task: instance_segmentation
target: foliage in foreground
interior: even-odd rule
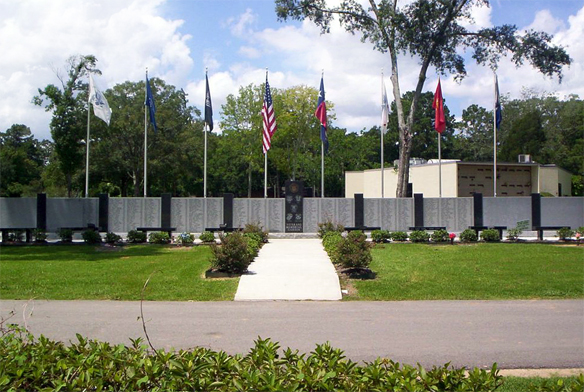
[[[347,236],[343,237],[340,232],[330,231],[324,234],[323,240],[323,245],[331,260],[335,264],[339,265],[344,268],[355,268],[359,269],[368,268],[372,258],[370,249],[371,245],[366,241],[367,237],[362,231],[350,231]]]
[[[249,233],[244,233],[240,231],[236,231],[228,234],[220,234],[221,245],[211,244],[213,258],[211,261],[213,268],[219,271],[230,273],[240,274],[246,271],[248,267],[257,255],[263,243],[259,234],[251,232]]]
[[[285,349],[280,357],[278,343],[259,338],[248,354],[234,356],[200,347],[189,350],[148,352],[140,339],[132,340],[132,346],[116,345],[87,339],[77,334],[78,341],[68,345],[48,339],[42,336],[37,339],[21,330],[4,331],[0,339],[0,356],[6,360],[0,361],[0,389],[5,390],[68,390],[145,391],[239,391],[248,390],[325,391],[332,390],[355,391],[395,390],[404,391],[493,391],[503,383],[495,363],[489,372],[475,368],[466,373],[466,369],[451,368],[448,364],[427,370],[397,363],[387,359],[380,359],[361,365],[345,358],[343,351],[331,347],[328,343],[318,346],[309,354],[301,354],[297,350]]]

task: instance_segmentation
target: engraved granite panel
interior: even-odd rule
[[[527,220],[530,226],[532,225],[531,218],[531,197],[483,197],[484,219],[484,226],[507,226],[508,228],[512,228],[516,226],[517,222]]]
[[[344,199],[336,199],[337,207],[337,213],[338,219],[341,224],[346,227],[355,225],[354,221],[355,221],[354,216],[355,212],[354,211],[354,199],[350,198]]]
[[[124,231],[127,232],[131,230],[134,230],[138,227],[144,226],[143,218],[144,202],[144,198],[126,198],[124,207],[125,223],[126,226]]]
[[[16,227],[24,228],[26,227],[31,228],[36,227],[36,198],[0,198],[0,226],[5,228]]]
[[[80,199],[83,200],[83,222],[82,226],[85,226],[90,223],[98,226],[99,206],[99,198],[85,198],[87,199]]]
[[[268,199],[268,226],[267,228],[269,232],[284,232],[285,228],[284,221],[284,216],[285,206],[284,199]],[[303,200],[306,202],[307,198]]]
[[[413,226],[414,220],[414,198],[401,198],[397,200],[397,230],[402,231],[407,231],[409,227]]]
[[[380,221],[380,203],[381,199],[364,199],[364,222],[365,226],[380,226],[381,222]]]
[[[457,225],[457,202],[456,198],[443,198],[438,202],[441,203],[441,215],[440,226],[446,226],[446,230],[451,231],[456,231]]]
[[[143,220],[143,224],[148,227],[159,227],[161,224],[161,198],[146,198],[144,205]]]
[[[115,233],[122,233],[127,231],[125,223],[124,206],[125,203],[123,198],[109,198],[108,205],[108,212],[109,230]]]
[[[334,223],[338,223],[337,220],[338,218],[335,213],[335,203],[334,199],[328,198],[323,198],[319,199],[320,204],[320,210],[319,223],[330,221]]]
[[[171,227],[176,227],[177,232],[189,232],[189,229],[187,225],[188,209],[188,198],[171,198],[171,221],[170,223]]]
[[[440,221],[441,208],[440,205],[441,202],[439,198],[424,198],[424,226],[441,226]]]
[[[219,227],[219,225],[223,223],[223,198],[206,198],[207,206],[207,227]]]
[[[541,199],[541,224],[545,226],[569,226],[573,229],[584,226],[584,202],[582,197],[565,197],[551,198],[546,197]]]
[[[473,198],[456,198],[457,204],[456,210],[457,212],[457,220],[456,218],[457,225],[455,229],[457,231],[462,231],[469,227],[473,225],[473,205],[474,201]]]
[[[393,230],[391,226],[394,226],[395,216],[395,203],[391,204],[393,199],[384,199],[386,198],[380,200],[381,217],[380,226],[383,230]]]
[[[239,198],[241,199],[234,199],[233,212],[233,223],[234,227],[244,228],[245,224],[249,222],[250,218],[249,204],[247,199]]]
[[[204,231],[204,224],[203,220],[204,216],[203,212],[204,204],[204,199],[192,198],[188,198],[188,218],[187,227],[189,232],[193,232],[200,233]]]
[[[84,199],[54,198],[47,199],[47,231],[55,231],[62,227],[79,227],[87,225],[88,222],[83,222],[84,218]]]
[[[265,228],[267,227],[266,212],[266,199],[249,199],[250,211],[250,221],[246,222],[255,224],[258,223]]]
[[[304,216],[303,223],[303,233],[316,233],[318,230],[318,223],[320,223],[319,214],[319,203],[320,199],[312,198],[304,198],[303,201]]]

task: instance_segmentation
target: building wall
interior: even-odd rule
[[[410,166],[410,181],[413,185],[413,193],[422,193],[426,197],[440,197],[439,187],[440,169],[439,164],[427,164],[421,165]],[[458,197],[458,189],[457,162],[442,163],[442,172],[441,176],[442,184],[442,197]]]
[[[353,198],[355,194],[364,194],[364,171],[357,171],[353,172],[348,170],[345,174],[345,198]]]
[[[556,166],[540,166],[540,193],[546,192],[555,196],[571,196],[571,173]],[[562,194],[560,195],[558,184],[561,184]]]

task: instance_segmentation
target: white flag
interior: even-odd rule
[[[386,92],[385,83],[382,83],[382,111],[381,126],[381,130],[384,134],[387,132],[389,119],[389,105]]]
[[[93,105],[94,114],[105,122],[109,125],[112,112],[105,97],[102,92],[97,89],[94,85],[93,79],[91,73],[89,76],[89,100]]]

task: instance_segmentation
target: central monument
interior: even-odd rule
[[[302,181],[287,180],[285,184],[285,233],[303,233],[303,205],[304,185]]]

